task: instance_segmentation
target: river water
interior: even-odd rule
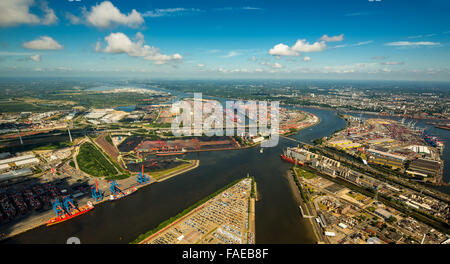
[[[279,156],[285,147],[296,145],[291,141],[281,138],[277,147],[263,149],[265,153],[260,153],[258,148],[238,150],[194,153],[187,154],[187,158],[200,159],[200,166],[193,170],[159,183],[152,184],[139,190],[135,194],[117,201],[103,203],[97,206],[92,212],[64,223],[49,227],[43,226],[21,234],[5,241],[5,243],[65,243],[69,237],[78,237],[82,243],[128,243],[136,238],[140,234],[152,229],[165,220],[175,215],[197,201],[236,179],[244,177],[249,173],[256,179],[260,201],[256,202],[256,243],[315,243],[315,239],[312,229],[308,220],[302,219],[285,172],[290,168],[290,164],[283,162]],[[316,126],[301,131],[292,138],[300,137],[302,141],[310,141],[316,138],[327,136],[339,129],[345,128],[345,121],[338,117],[334,111],[311,109],[301,109],[313,113],[319,116],[322,122]]]

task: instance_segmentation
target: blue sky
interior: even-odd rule
[[[113,0],[107,1],[85,0],[52,0],[48,1],[30,0],[1,0],[0,8],[0,76],[108,76],[162,78],[271,78],[415,80],[438,80],[450,81],[450,1],[353,0],[343,1],[219,1],[147,1]]]

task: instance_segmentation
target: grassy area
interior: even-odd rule
[[[137,239],[131,242],[132,244],[136,244],[140,242],[167,226],[190,212],[199,206],[203,204],[209,200],[223,191],[229,188],[237,183],[243,179],[238,179],[221,188],[212,194],[211,194],[192,205],[175,216],[170,218],[166,220],[160,224],[155,228],[143,234],[139,235]]]
[[[104,156],[95,146],[90,143],[86,142],[80,146],[79,154],[77,156],[77,162],[81,170],[90,175],[100,177],[108,177],[115,176],[118,174],[114,166]]]
[[[49,144],[42,146],[37,147],[33,149],[34,151],[47,150],[54,150],[58,149],[72,146],[72,143],[68,141],[64,141],[66,142],[53,142]]]
[[[316,177],[316,175],[315,174],[308,171],[306,171],[301,168],[295,168],[296,172],[298,176],[303,177],[306,179],[311,179]]]
[[[105,138],[107,142],[111,144],[113,146],[114,146],[113,142],[109,134],[105,137]]]
[[[151,176],[157,180],[158,180],[161,178],[162,178],[168,174],[169,174],[176,171],[184,169],[192,165],[189,163],[185,163],[170,169],[153,172],[150,173]]]
[[[292,175],[295,183],[297,187],[304,202],[306,203],[308,202],[310,198],[308,196],[304,191],[302,188],[302,187],[297,177],[295,169],[294,170]]]

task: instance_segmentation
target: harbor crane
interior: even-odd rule
[[[52,205],[53,209],[58,217],[64,215],[65,211],[62,206],[61,201],[60,203],[59,199],[56,199],[52,201]]]
[[[137,182],[141,185],[145,184],[149,182],[150,182],[150,177],[145,174],[144,173],[144,166],[142,163],[142,170],[141,172],[137,174]]]
[[[101,201],[103,199],[103,195],[98,187],[97,178],[95,181],[95,186],[92,186],[91,189],[91,194],[93,199],[97,202]]]
[[[124,194],[115,180],[114,180],[110,182],[110,188],[111,194],[116,195],[118,195],[120,193]]]
[[[80,211],[76,205],[74,203],[72,199],[68,196],[64,196],[63,199],[63,204],[66,210],[66,213],[67,211],[69,215],[70,214],[76,209],[76,210]]]

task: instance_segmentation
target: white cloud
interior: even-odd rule
[[[369,41],[365,41],[359,42],[351,46],[360,46],[369,44],[373,42],[373,40],[367,40]]]
[[[340,44],[342,45],[337,45],[333,47],[330,48],[343,48],[349,46],[346,44]]]
[[[142,34],[138,32],[136,35],[137,41],[135,42],[131,41],[125,34],[120,32],[116,33],[112,33],[104,38],[107,44],[107,45],[102,51],[101,46],[99,42],[97,42],[96,47],[96,51],[101,51],[108,53],[125,53],[133,57],[142,57],[151,55],[156,53],[156,48],[152,47],[148,45],[144,45],[144,40]]]
[[[275,63],[271,66],[276,69],[281,69],[283,66],[279,63]]]
[[[298,52],[293,50],[288,46],[284,44],[281,43],[276,45],[268,51],[270,55],[281,56],[298,56],[301,54]]]
[[[31,55],[29,58],[34,61],[36,62],[40,62],[41,60],[41,58],[39,54],[34,54],[36,55]]]
[[[424,36],[422,35],[418,35],[414,36],[408,36],[409,39],[421,38]]]
[[[58,19],[58,18],[55,14],[54,10],[48,7],[48,3],[46,2],[42,2],[41,7],[41,8],[45,14],[44,18],[42,20],[42,24],[47,25],[49,25],[57,23]]]
[[[303,59],[303,61],[307,62],[311,61],[311,58],[309,56],[305,56]]]
[[[440,45],[440,43],[438,42],[420,41],[418,42],[402,41],[398,41],[396,42],[392,42],[384,44],[387,46],[433,46]]]
[[[40,9],[45,13],[43,18],[40,18],[36,15],[30,12],[30,7],[35,4],[34,0],[0,0],[0,27],[16,26],[22,24],[41,24],[48,25],[56,23],[58,19],[54,13],[53,9],[49,8],[47,2],[42,2]]]
[[[72,71],[72,68],[68,67],[60,66],[56,67],[52,70],[59,71]]]
[[[169,16],[180,15],[184,14],[191,13],[201,12],[202,10],[194,8],[169,8],[165,9],[157,9],[149,11],[146,12],[141,15],[144,17],[158,17]]]
[[[145,44],[144,37],[142,33],[138,32],[135,37],[136,41],[134,42],[131,40],[124,34],[120,32],[112,33],[104,38],[106,43],[107,43],[106,47],[102,50],[100,42],[97,42],[95,49],[97,52],[101,52],[117,54],[124,53],[132,57],[142,57],[147,60],[155,61],[155,64],[164,64],[170,61],[180,61],[183,59],[182,55],[177,53],[170,55],[161,54],[159,48],[153,47]]]
[[[52,38],[48,36],[41,36],[40,38],[27,42],[23,43],[23,47],[28,49],[39,50],[58,50],[63,48],[63,46],[61,45],[56,41]]]
[[[297,40],[297,41],[292,48],[292,50],[300,52],[320,52],[326,49],[327,47],[326,43],[324,41],[316,42],[312,44],[310,44],[303,39],[299,39],[301,40]]]
[[[68,12],[67,11],[65,15],[66,17],[70,22],[72,24],[79,24],[81,23],[81,19],[78,17]]]
[[[327,47],[326,43],[327,42],[323,41],[316,42],[312,44],[308,43],[305,39],[299,39],[291,48],[287,45],[281,43],[276,45],[268,51],[270,55],[279,56],[300,56],[301,52],[320,52],[326,49]]]
[[[218,53],[222,51],[219,49],[210,49],[212,50],[208,50],[207,53]]]
[[[330,48],[340,48],[351,47],[355,47],[365,45],[372,43],[373,43],[373,40],[369,40],[367,41],[363,41],[352,44],[345,44],[337,45],[333,47]]]
[[[197,67],[202,68],[206,66],[203,64],[197,64]]]
[[[244,10],[263,10],[262,8],[256,7],[246,6],[244,7],[227,7],[219,8],[215,8],[212,10],[219,11],[227,11]]]
[[[268,66],[274,69],[279,69],[284,68],[282,67],[284,66],[277,62],[273,63],[272,63],[268,61],[262,61],[258,64]]]
[[[182,61],[183,58],[181,54],[176,53],[172,55],[168,55],[160,54],[158,50],[158,53],[144,57],[145,60],[148,60],[155,61],[155,64],[161,65],[162,64],[166,64],[167,62],[171,62]]]
[[[332,36],[330,37],[325,34],[326,35],[323,35],[320,39],[320,40],[328,42],[336,42],[343,41],[344,37],[344,34],[341,34],[337,36]]]
[[[241,54],[235,51],[231,51],[226,55],[220,57],[227,58],[234,57],[239,55]]]
[[[385,65],[403,65],[404,63],[405,62],[393,61],[389,61],[387,62],[383,62],[380,64]]]
[[[364,73],[375,72],[379,67],[378,63],[353,63],[355,64],[340,65],[328,66],[324,66],[322,71],[320,72],[325,73],[339,73],[337,74],[353,73],[357,72],[360,73]]]
[[[144,21],[141,14],[134,9],[128,15],[121,13],[119,9],[112,4],[110,1],[105,1],[101,3],[91,7],[90,12],[84,11],[84,18],[88,24],[98,28],[107,28],[118,25],[123,25],[131,27],[137,27],[141,25]],[[68,19],[73,22],[77,22],[73,15]]]
[[[247,7],[242,7],[243,10],[263,10],[263,9],[258,7],[254,7],[246,6]]]

